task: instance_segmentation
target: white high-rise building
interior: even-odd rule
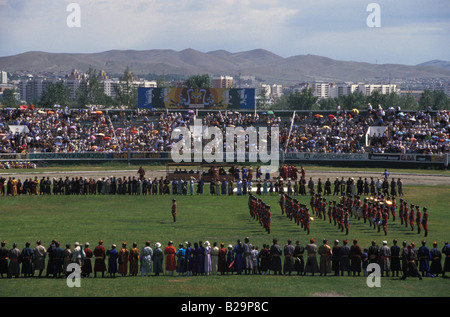
[[[366,96],[370,96],[373,92],[377,91],[381,94],[389,94],[393,92],[397,92],[397,88],[396,84],[358,84],[358,91],[363,93]]]
[[[271,97],[274,98],[280,98],[283,94],[283,89],[282,85],[278,84],[273,84],[271,87]]]
[[[8,82],[7,72],[5,71],[0,71],[0,84],[7,84]]]
[[[319,100],[323,98],[329,98],[330,83],[319,82],[315,82],[312,86],[313,91],[313,95],[319,98]]]

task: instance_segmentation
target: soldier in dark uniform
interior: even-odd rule
[[[378,256],[379,248],[376,244],[376,241],[374,240],[373,239],[372,244],[368,249],[369,263],[378,263]]]
[[[436,276],[436,277],[440,274],[442,273],[442,263],[441,265],[442,254],[440,250],[439,250],[437,246],[437,242],[433,242],[433,247],[430,252],[431,258],[430,273]]]
[[[361,270],[362,248],[358,245],[358,240],[354,238],[353,243],[353,244],[350,248],[351,269],[352,273],[353,271],[353,276],[355,276],[357,272],[359,277],[360,276]]]
[[[282,272],[282,265],[281,258],[282,252],[281,248],[278,244],[278,243],[277,239],[273,239],[273,244],[270,248],[271,262],[271,270],[273,270],[275,275],[277,275],[277,271],[281,276]]]
[[[6,241],[2,241],[1,243],[0,254],[0,274],[3,279],[3,274],[6,274],[7,276],[8,270],[8,250],[6,247]]]
[[[445,245],[442,250],[442,255],[445,256],[445,260],[444,264],[442,277],[445,277],[445,273],[449,271],[450,271],[450,245],[448,241],[444,243],[446,244]]]
[[[401,269],[400,260],[400,248],[397,244],[397,239],[394,239],[393,241],[393,245],[391,248],[390,268],[390,269],[392,272],[393,276],[398,276]]]
[[[291,273],[294,269],[294,247],[292,244],[292,240],[290,239],[288,239],[288,241],[286,245],[284,247],[284,274],[288,273],[288,275],[291,275]]]
[[[336,240],[334,241],[334,245],[332,249],[332,259],[331,257],[332,265],[332,271],[334,271],[334,275],[337,276],[339,276],[340,267],[339,264],[340,264],[339,259],[339,251],[340,249],[339,242],[340,241]]]
[[[294,249],[294,268],[297,273],[297,275],[302,275],[304,272],[304,262],[303,255],[305,251],[305,249],[300,243],[300,241],[296,241],[296,245]]]

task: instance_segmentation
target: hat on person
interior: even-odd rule
[[[158,241],[155,245],[157,248],[161,247],[161,245]]]

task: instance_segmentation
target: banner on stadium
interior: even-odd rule
[[[301,152],[297,153],[288,153],[284,154],[284,160],[300,160],[323,161],[321,160],[330,161],[362,161],[368,159],[368,154],[364,153],[363,154],[351,153],[314,153]]]
[[[430,163],[441,163],[439,164],[445,163],[446,156],[444,155],[415,154],[413,153],[407,154],[388,154],[386,153],[382,154],[374,153],[370,153],[369,156],[369,160],[384,161],[400,161],[407,162]]]
[[[138,87],[138,108],[149,109],[153,108],[160,109],[208,109],[212,110],[241,109],[254,109],[255,105],[255,88],[249,88],[242,89],[234,88],[184,88],[180,87],[160,88],[154,88]]]

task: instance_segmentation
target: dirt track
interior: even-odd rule
[[[138,176],[137,170],[92,171],[62,172],[40,172],[36,170],[31,170],[27,173],[14,174],[14,170],[1,170],[0,174],[4,177],[14,176],[22,181],[27,178],[35,178],[36,176],[40,179],[44,176],[51,179],[69,176],[69,178],[76,177],[82,177],[98,179],[100,178],[113,176],[118,177]],[[401,178],[403,182],[404,186],[411,185],[450,185],[450,176],[447,175],[419,173],[415,174],[397,173],[390,171],[389,179],[394,178]],[[329,177],[332,184],[336,177],[347,179],[352,176],[356,181],[359,177],[370,179],[371,176],[376,180],[383,177],[382,173],[365,172],[329,171],[310,171],[306,170],[306,178],[312,177],[316,184],[318,179],[321,178],[323,183]],[[166,176],[166,170],[159,170],[157,171],[147,171],[146,177],[152,179]]]

